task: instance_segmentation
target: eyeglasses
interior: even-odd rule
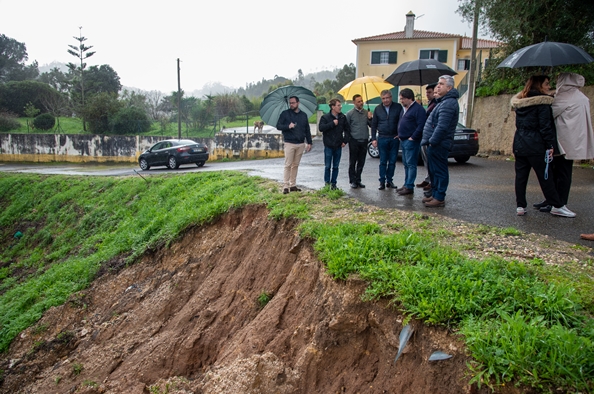
[[[289,104],[295,104],[298,102],[294,101],[290,101]]]

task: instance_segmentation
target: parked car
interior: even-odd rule
[[[148,170],[153,166],[166,166],[172,169],[177,169],[180,165],[194,163],[199,167],[203,166],[209,157],[208,148],[205,144],[185,139],[171,139],[158,142],[139,156],[139,165],[142,170]]]
[[[475,156],[478,152],[479,146],[479,140],[478,133],[476,130],[468,128],[459,123],[455,132],[453,148],[449,153],[448,157],[453,158],[459,163],[465,163],[469,160],[471,156]],[[373,158],[379,158],[379,150],[373,147],[371,141],[368,145],[368,154]],[[423,165],[423,161],[420,152],[418,161],[419,165]],[[399,158],[401,155],[401,149],[399,149]]]

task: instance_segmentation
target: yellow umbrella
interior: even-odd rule
[[[394,87],[392,84],[388,83],[382,78],[374,76],[363,76],[350,82],[338,91],[338,94],[342,95],[346,100],[352,100],[352,97],[356,94],[360,94],[365,102],[376,97],[380,97],[383,90],[388,90]]]

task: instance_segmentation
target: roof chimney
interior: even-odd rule
[[[406,38],[413,38],[414,26],[415,15],[412,11],[408,11],[410,12],[406,15],[405,37]]]

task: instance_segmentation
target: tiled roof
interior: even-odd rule
[[[495,48],[500,47],[501,43],[497,41],[482,39],[477,39],[477,48],[482,49]],[[471,49],[472,47],[472,38],[464,37],[463,39],[462,37],[462,42],[461,49]]]
[[[413,37],[409,38],[405,38],[405,31],[396,32],[373,36],[369,37],[359,38],[352,40],[355,43],[361,41],[374,41],[391,40],[414,39],[439,38],[457,38],[461,37],[460,35],[441,33],[437,32],[433,32],[418,30],[413,30]]]

